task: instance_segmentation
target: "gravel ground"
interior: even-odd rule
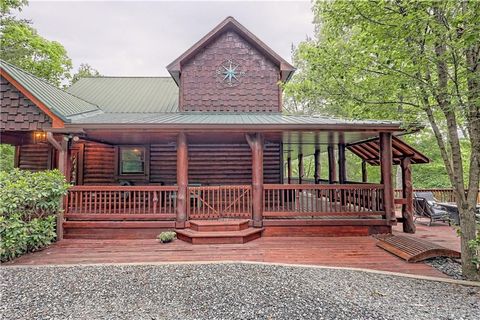
[[[480,288],[353,271],[326,269],[244,264],[178,265],[41,267],[1,267],[2,280],[0,286],[1,292],[0,319],[224,319],[429,319],[480,319]]]
[[[453,259],[444,257],[438,257],[440,258],[435,258],[427,260],[424,262],[432,266],[452,278],[461,280],[465,280],[465,278],[462,274],[462,272],[461,263],[458,262]]]

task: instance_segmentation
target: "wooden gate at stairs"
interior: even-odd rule
[[[252,215],[252,200],[251,185],[234,185],[230,186],[202,186],[188,187],[188,193],[189,197],[188,206],[189,219],[196,219],[200,220],[207,219],[225,219],[232,218],[251,219]]]

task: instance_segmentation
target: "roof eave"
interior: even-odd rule
[[[339,131],[352,132],[361,131],[384,132],[399,132],[403,131],[398,124],[320,124],[268,124],[264,123],[252,124],[221,124],[181,123],[160,123],[156,124],[148,123],[123,123],[119,124],[107,123],[70,123],[66,128],[79,128],[91,130],[102,130],[107,129],[111,130],[136,129],[140,130],[147,129],[154,129],[160,131],[164,131],[173,130],[177,131],[200,130],[210,129],[211,130],[253,130],[261,132],[272,131]]]

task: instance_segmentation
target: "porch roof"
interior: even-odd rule
[[[201,112],[203,113],[101,113],[89,116],[77,117],[72,118],[72,124],[135,124],[139,125],[146,124],[169,124],[192,125],[257,125],[261,126],[278,125],[290,125],[294,126],[303,125],[332,125],[382,127],[382,128],[389,127],[392,129],[399,129],[401,122],[381,120],[350,120],[314,115],[288,115],[277,113],[209,113]]]
[[[371,165],[380,165],[380,154],[379,137],[370,139],[353,143],[347,145],[347,149],[348,149],[362,159]],[[430,159],[397,137],[393,136],[392,139],[392,148],[393,164],[400,164],[401,159],[408,157],[410,157],[412,164],[430,163]]]

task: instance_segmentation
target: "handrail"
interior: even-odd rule
[[[380,218],[385,215],[385,211],[383,202],[384,194],[384,184],[340,184],[336,185],[292,184],[265,184],[264,191],[263,214],[265,218],[285,218],[312,217],[327,216],[331,218],[349,216],[347,217],[376,216]]]
[[[178,191],[178,186],[154,186],[150,185],[146,186],[128,186],[106,185],[82,185],[80,186],[73,186],[69,188],[69,191]]]
[[[174,218],[176,211],[176,202],[178,187],[174,186],[115,186],[109,185],[97,186],[84,185],[80,186],[74,186],[69,189],[64,199],[64,206],[65,214],[92,214],[96,215],[107,214],[148,214],[158,214],[166,218]]]
[[[366,189],[377,188],[381,189],[385,186],[382,184],[364,183],[366,184],[332,184],[328,185],[322,184],[264,184],[264,189],[310,189],[318,190],[339,189]]]

